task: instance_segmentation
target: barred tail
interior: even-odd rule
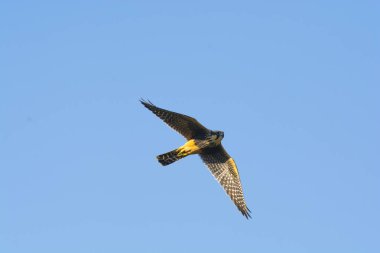
[[[157,156],[158,161],[164,166],[168,165],[186,156],[182,155],[181,155],[179,150],[177,149],[171,151]]]

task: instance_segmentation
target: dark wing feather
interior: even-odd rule
[[[155,106],[149,101],[139,100],[145,107],[151,111],[161,119],[167,124],[182,135],[188,140],[192,139],[196,136],[208,133],[208,129],[202,125],[195,119],[186,115],[181,114],[163,109]]]
[[[200,154],[201,158],[216,179],[222,186],[226,192],[242,214],[247,218],[251,218],[250,211],[246,205],[243,194],[242,188],[238,171],[236,165],[234,161],[228,154],[225,150],[221,144],[216,147],[212,148],[207,148]]]

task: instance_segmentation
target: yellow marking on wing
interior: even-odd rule
[[[198,153],[200,149],[196,144],[194,139],[191,139],[182,146],[177,149],[178,153],[178,156],[185,156]]]
[[[231,172],[235,175],[234,176],[238,177],[239,175],[237,167],[235,161],[234,162],[233,158],[229,158],[227,161],[227,163],[231,166],[232,170]]]

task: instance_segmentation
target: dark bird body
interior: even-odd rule
[[[157,107],[150,102],[148,102],[141,100],[142,104],[160,118],[171,127],[185,137],[187,141],[183,146],[171,151],[157,156],[158,161],[165,166],[170,164],[189,155],[195,154],[199,154],[201,158],[213,175],[221,185],[242,214],[247,218],[250,218],[250,211],[246,205],[244,198],[238,170],[234,160],[227,153],[221,143],[221,142],[224,137],[224,133],[221,131],[213,131],[208,129],[202,125],[195,119],[189,116],[170,111]]]

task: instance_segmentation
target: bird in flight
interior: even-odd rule
[[[213,131],[206,128],[195,119],[189,116],[167,110],[157,107],[150,102],[141,99],[140,102],[148,109],[161,119],[172,128],[185,137],[187,141],[183,146],[171,151],[157,156],[158,161],[164,166],[168,165],[189,155],[195,154],[199,154],[205,164],[216,179],[221,185],[242,214],[247,218],[251,218],[250,211],[246,205],[244,198],[238,170],[234,161],[225,150],[221,143],[225,133],[221,131]]]

